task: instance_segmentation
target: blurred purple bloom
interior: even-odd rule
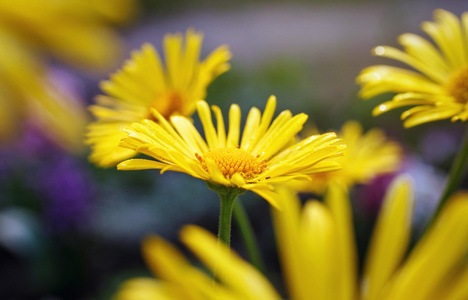
[[[360,186],[358,192],[359,197],[356,199],[360,199],[358,203],[360,212],[361,212],[367,215],[376,215],[379,210],[385,194],[389,186],[392,181],[397,175],[397,173],[393,173],[391,174],[386,174],[377,176],[371,180],[368,184]]]
[[[45,136],[41,132],[34,124],[28,124],[19,140],[14,143],[0,149],[0,197],[10,197],[10,204],[18,203],[14,191],[2,196],[3,189],[14,182],[20,182],[23,189],[30,190],[34,196],[34,201],[39,201],[38,205],[46,222],[55,233],[77,228],[86,223],[89,213],[89,204],[96,190],[90,172],[86,169],[87,164],[78,158],[73,157],[63,150],[59,148]]]
[[[38,173],[35,189],[39,197],[45,201],[45,215],[53,230],[60,231],[78,227],[85,224],[89,213],[89,207],[90,201],[94,194],[95,188],[89,175],[78,162],[72,158],[65,156],[61,156],[53,159],[45,166]]]

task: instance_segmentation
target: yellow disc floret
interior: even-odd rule
[[[231,178],[234,173],[239,173],[246,179],[251,179],[260,174],[267,169],[267,160],[260,160],[258,155],[254,156],[247,151],[237,148],[220,148],[218,149],[210,150],[202,156],[196,153],[195,155],[202,165],[205,170],[207,170],[206,161],[207,159],[211,159],[215,162],[222,173],[227,178]]]
[[[453,74],[448,81],[446,87],[450,95],[455,98],[458,103],[464,104],[468,103],[468,68],[464,68],[459,71]]]

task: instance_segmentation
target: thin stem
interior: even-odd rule
[[[246,192],[246,190],[236,187],[220,185],[209,181],[205,181],[207,187],[214,191],[219,195],[220,201],[220,214],[219,218],[218,239],[229,247],[230,247],[231,223],[233,207],[236,199],[240,195]]]
[[[235,202],[239,194],[230,192],[232,193],[218,193],[220,200],[220,215],[219,220],[218,239],[229,247],[230,247],[231,225],[232,213]]]
[[[239,228],[250,260],[253,265],[264,274],[265,269],[264,265],[259,249],[257,241],[255,237],[254,232],[243,205],[240,201],[236,201],[238,202],[234,205],[234,217]]]

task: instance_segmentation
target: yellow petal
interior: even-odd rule
[[[276,107],[276,97],[272,95],[271,95],[268,100],[258,128],[254,133],[252,139],[249,144],[249,147],[245,148],[247,149],[251,149],[256,146],[256,145],[260,138],[262,138],[265,133],[269,127],[275,111]]]
[[[423,100],[408,100],[404,101],[400,101],[398,102],[392,101],[388,101],[381,104],[373,109],[372,114],[374,116],[378,116],[393,109],[406,106],[418,105],[422,105],[431,104],[427,102],[429,101]],[[402,118],[404,118],[403,115]]]
[[[192,226],[185,226],[181,232],[181,239],[211,270],[215,272],[217,277],[228,286],[239,293],[239,298],[255,300],[262,299],[281,299],[267,280],[254,267],[247,263],[234,253],[230,252],[229,248],[219,243],[215,237],[200,227]]]
[[[226,147],[226,135],[224,121],[223,116],[221,110],[218,106],[214,105],[213,104],[212,109],[215,114],[217,121],[217,129],[218,135],[219,147]]]
[[[210,158],[208,158],[207,160],[206,158],[206,163],[210,177],[210,181],[212,181],[215,183],[222,184],[220,185],[230,186],[231,184],[229,180],[227,180],[220,170],[218,166],[214,160]]]
[[[248,190],[250,190],[257,194],[266,200],[274,207],[277,209],[281,210],[282,208],[282,200],[274,190],[273,191],[269,189],[265,188],[263,188],[258,184],[254,184],[250,185],[245,185],[241,187]]]
[[[446,58],[447,62],[452,69],[459,68],[457,67],[466,63],[464,59],[464,49],[463,45],[464,41],[461,32],[460,24],[458,18],[452,14],[442,9],[438,9],[434,11],[434,18],[437,22],[423,22],[421,27],[434,41],[441,50]]]
[[[384,286],[400,264],[406,252],[409,242],[411,231],[412,217],[414,202],[414,198],[410,179],[405,176],[401,176],[394,180],[386,195],[372,235],[370,244],[364,267],[364,273],[362,281],[362,288],[361,293],[364,300],[377,300],[379,294]],[[411,299],[409,298],[394,298],[397,299]]]
[[[158,281],[154,279],[148,278],[134,278],[124,282],[120,287],[117,294],[111,299],[118,300],[148,300],[159,299],[163,300],[182,299],[193,299],[185,292],[176,286],[172,285],[169,283]]]
[[[308,117],[306,114],[299,114],[288,120],[283,124],[277,127],[273,126],[269,129],[267,133],[259,140],[257,146],[251,151],[256,154],[260,154],[262,158],[269,158],[275,154],[287,144],[291,138],[295,136],[302,128]],[[280,119],[278,117],[273,123]]]
[[[183,88],[187,88],[190,84],[195,72],[196,72],[199,65],[199,60],[202,42],[203,40],[203,35],[199,33],[195,33],[193,29],[189,28],[186,32],[185,47],[185,52],[182,58],[182,64],[184,67],[184,71],[178,76],[181,76],[181,81],[180,86]]]
[[[310,298],[309,280],[306,276],[305,271],[305,266],[301,256],[299,230],[299,220],[301,205],[300,201],[294,193],[290,190],[283,187],[278,189],[278,193],[283,200],[283,209],[280,211],[276,209],[271,209],[276,240],[281,263],[282,273],[288,289],[288,293],[291,299],[296,299],[298,300]]]
[[[235,147],[239,145],[240,129],[241,114],[239,106],[235,104],[232,104],[229,113],[229,130],[226,145],[227,148]]]
[[[401,68],[382,65],[376,65],[363,69],[355,81],[362,85],[359,96],[365,99],[367,99],[383,93],[392,92],[406,92],[408,91],[439,95],[445,93],[443,87],[419,73]]]
[[[465,262],[464,268],[458,272],[452,277],[450,277],[450,281],[443,287],[443,291],[439,294],[441,299],[448,300],[461,300],[468,299],[468,266]]]
[[[428,230],[410,254],[406,262],[395,276],[385,294],[385,297],[379,298],[383,300],[398,299],[425,300],[432,298],[438,284],[447,276],[453,273],[459,265],[464,261],[468,248],[468,193],[460,193],[448,200],[436,220]],[[425,284],[420,284],[422,280]]]
[[[151,160],[143,159],[129,159],[117,165],[117,169],[120,170],[133,170],[154,169],[160,169],[164,168],[168,166],[166,163],[163,163]]]
[[[430,109],[423,111],[414,112],[405,120],[404,125],[405,128],[409,128],[425,123],[440,120],[447,119],[452,117],[461,112],[463,108],[455,106],[457,107],[443,107]]]
[[[444,75],[437,72],[433,69],[424,64],[420,61],[404,52],[400,50],[393,47],[387,46],[379,46],[374,49],[374,54],[379,56],[391,58],[403,62],[425,74],[433,80],[439,83],[443,84],[447,79]]]
[[[184,295],[184,299],[210,299],[215,300],[221,297],[227,299],[234,299],[229,291],[221,285],[216,283],[204,272],[192,266],[188,260],[175,248],[163,239],[155,236],[150,236],[143,241],[143,253],[146,262],[154,273],[160,278],[175,285],[176,289],[182,291]]]
[[[246,183],[245,179],[243,177],[240,173],[234,173],[230,181],[237,186],[240,187],[244,186]]]
[[[176,128],[180,135],[188,146],[190,150],[190,154],[197,153],[201,155],[207,152],[208,148],[205,142],[198,132],[193,124],[187,118],[180,116],[174,116],[170,118],[172,123],[175,128]]]
[[[337,237],[335,224],[332,216],[329,210],[321,203],[317,201],[310,201],[304,206],[299,227],[299,236],[301,241],[303,275],[308,281],[307,287],[309,291],[309,295],[303,299],[309,299],[313,290],[313,298],[319,300],[332,300],[336,299],[338,291],[336,283],[336,275],[338,271],[337,258]]]
[[[421,61],[427,64],[432,68],[437,70],[438,73],[448,74],[450,70],[449,69],[444,59],[439,52],[430,42],[423,38],[418,35],[409,33],[406,33],[399,36],[398,41],[405,47],[405,51],[414,57],[418,57]]]
[[[168,84],[171,88],[174,87],[180,87],[181,85],[180,80],[180,76],[178,76],[181,72],[182,64],[181,60],[182,44],[182,35],[178,34],[166,34],[164,37],[164,55],[166,59],[167,71],[169,76],[168,77],[169,81]]]
[[[207,139],[208,147],[211,149],[216,149],[220,147],[219,145],[219,141],[212,120],[211,113],[210,109],[208,105],[205,101],[198,101],[196,105],[198,113],[204,129],[205,135],[206,141]]]
[[[356,299],[357,293],[357,261],[356,244],[353,227],[354,226],[349,196],[345,186],[335,182],[330,185],[327,193],[325,197],[325,202],[329,208],[333,216],[336,227],[337,241],[337,261],[338,269],[336,273],[338,283],[337,288],[338,294],[336,300],[351,300]]]
[[[255,133],[259,126],[261,114],[259,110],[257,108],[253,107],[249,112],[246,121],[242,137],[241,142],[240,148],[244,150],[248,148],[253,138]]]

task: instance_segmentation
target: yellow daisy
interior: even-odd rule
[[[410,239],[414,199],[410,182],[405,176],[395,179],[387,193],[377,220],[364,263],[363,276],[358,280],[356,248],[350,202],[345,188],[338,184],[331,185],[324,202],[309,201],[301,211],[299,199],[295,198],[293,194],[284,195],[288,200],[283,213],[273,212],[278,246],[287,283],[292,299],[375,300],[389,300],[398,299],[405,300],[466,299],[468,292],[466,282],[468,267],[465,257],[468,252],[468,194],[464,193],[451,198],[443,209],[433,225],[411,251],[407,254]]]
[[[28,44],[28,48],[39,52],[49,53],[69,63],[79,67],[85,67],[94,69],[108,67],[115,62],[119,55],[121,41],[117,34],[109,28],[109,24],[126,22],[136,14],[137,0],[117,0],[110,2],[106,0],[85,1],[79,0],[58,1],[52,0],[18,0],[16,1],[0,1],[0,27],[22,42]]]
[[[331,181],[339,181],[348,187],[348,188],[356,184],[365,184],[375,177],[379,175],[395,172],[400,166],[402,150],[398,143],[388,140],[383,131],[379,129],[375,128],[365,133],[360,123],[356,121],[348,121],[342,126],[341,131],[337,136],[343,140],[347,147],[346,155],[335,159],[342,165],[342,169],[332,172],[311,175],[311,181],[295,181],[291,183],[290,187],[299,192],[309,192],[319,194],[323,194]]]
[[[397,93],[391,101],[384,102],[373,110],[374,116],[398,107],[413,106],[401,115],[406,128],[433,121],[446,119],[466,121],[468,117],[468,12],[463,13],[460,21],[454,14],[438,8],[434,13],[434,22],[422,22],[422,28],[432,39],[435,46],[429,41],[415,34],[407,33],[400,35],[399,43],[404,47],[404,51],[388,46],[379,46],[373,49],[373,53],[378,56],[394,59],[406,64],[415,70],[410,70],[384,65],[372,66],[362,70],[356,81],[361,85],[360,96],[367,99],[383,93],[392,92]]]
[[[134,10],[135,0],[119,0],[110,2],[106,0],[89,1],[75,0],[62,1],[48,0],[19,0],[17,1],[0,1],[0,87],[1,95],[0,104],[2,108],[0,114],[0,139],[5,140],[15,136],[25,121],[32,122],[59,145],[71,151],[82,148],[82,137],[85,125],[88,121],[86,110],[79,102],[73,99],[50,79],[47,63],[49,56],[60,59],[69,64],[96,69],[107,67],[116,60],[120,47],[120,40],[109,24],[128,20]]]
[[[175,114],[189,116],[194,112],[196,101],[205,98],[207,87],[216,77],[231,68],[228,61],[232,55],[226,46],[222,46],[216,49],[203,61],[199,60],[203,36],[189,29],[186,33],[185,44],[181,34],[169,34],[164,37],[164,44],[166,67],[163,68],[158,52],[149,44],[143,45],[141,50],[132,53],[132,58],[125,63],[122,69],[110,77],[110,80],[101,82],[101,89],[107,94],[96,97],[97,104],[89,108],[97,120],[89,125],[87,143],[91,144],[92,150],[90,157],[91,161],[103,167],[112,166],[135,155],[133,150],[118,147],[119,141],[127,134],[122,130],[135,122],[153,118],[151,109],[155,107],[166,119]]]
[[[223,116],[218,106],[211,106],[218,122],[215,130],[208,104],[204,101],[198,101],[196,107],[203,126],[207,142],[202,138],[190,120],[182,116],[172,116],[169,123],[159,112],[153,110],[154,116],[158,123],[148,119],[140,123],[135,123],[126,131],[129,137],[122,139],[121,146],[155,158],[157,160],[133,159],[122,162],[117,166],[119,170],[159,169],[163,172],[168,170],[182,172],[204,180],[213,185],[230,189],[250,190],[258,194],[275,206],[279,205],[273,184],[285,182],[295,178],[302,178],[314,173],[336,170],[341,166],[333,158],[341,155],[345,147],[336,137],[335,133],[311,136],[297,143],[294,136],[301,130],[308,116],[304,114],[293,116],[289,110],[284,111],[272,122],[273,115],[276,107],[276,98],[272,95],[267,103],[263,116],[257,108],[252,108],[249,112],[240,142],[240,127],[241,113],[238,105],[232,104],[229,113],[229,130],[226,136]]]
[[[393,183],[387,194],[374,230],[364,267],[363,279],[358,285],[357,259],[351,209],[346,189],[339,185],[332,185],[324,203],[309,200],[302,209],[299,200],[290,191],[282,190],[282,195],[287,200],[283,211],[273,210],[274,222],[281,263],[288,293],[287,299],[298,300],[318,299],[323,300],[463,300],[468,298],[468,263],[465,258],[468,248],[468,194],[464,193],[451,198],[434,224],[406,257],[410,239],[412,211],[414,203],[408,179],[400,178]],[[143,244],[143,253],[148,266],[158,278],[134,278],[123,283],[115,296],[114,300],[187,299],[283,299],[259,272],[222,244],[218,244],[215,237],[199,227],[188,225],[181,230],[181,240],[219,280],[215,281],[203,271],[191,265],[189,261],[171,245],[158,237],[148,237]]]
[[[206,273],[194,266],[176,249],[162,238],[155,236],[150,236],[143,241],[143,255],[151,271],[161,279],[145,278],[136,278],[126,281],[120,288],[118,294],[112,299],[119,300],[149,300],[158,299],[217,300],[221,299],[232,300],[253,300],[264,299],[273,300],[281,298],[268,281],[260,272],[233,252],[226,246],[220,243],[212,234],[197,226],[187,225],[181,231],[181,239],[193,252],[216,276],[219,281],[215,281]]]

